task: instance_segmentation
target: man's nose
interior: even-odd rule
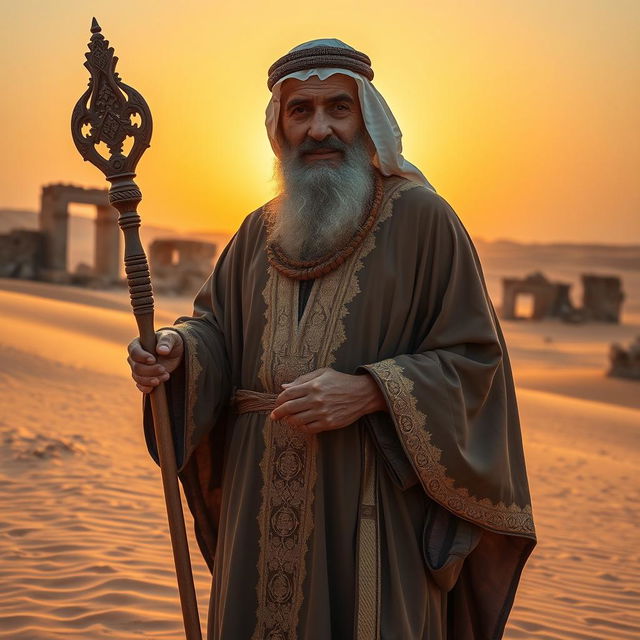
[[[323,140],[333,133],[329,119],[323,111],[319,110],[314,113],[314,114],[309,125],[308,136],[318,141]]]

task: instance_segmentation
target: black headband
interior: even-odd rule
[[[370,58],[365,54],[349,48],[325,46],[318,46],[310,48],[294,51],[287,54],[279,59],[269,68],[267,85],[270,91],[275,84],[286,75],[294,72],[316,68],[325,68],[334,67],[349,70],[360,74],[370,80],[374,77]]]

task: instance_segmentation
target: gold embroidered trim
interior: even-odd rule
[[[267,418],[264,429],[267,447],[260,465],[265,481],[262,492],[263,503],[259,516],[261,539],[261,562],[259,571],[257,625],[253,636],[254,640],[264,639],[275,640],[295,640],[299,611],[303,598],[303,584],[306,573],[304,559],[306,555],[308,539],[313,526],[313,513],[311,508],[316,471],[316,448],[310,441],[313,436],[303,434],[278,421],[274,422]]]
[[[264,429],[265,452],[260,463],[263,479],[258,520],[260,533],[257,588],[258,606],[256,613],[257,622],[252,640],[296,640],[299,612],[304,598],[303,587],[306,570],[305,561],[310,533],[313,529],[313,504],[316,475],[316,456],[317,444],[315,436],[302,434],[281,421],[272,422],[267,416]],[[268,266],[268,279],[263,294],[266,305],[266,321],[262,339],[262,355],[259,379],[265,391],[276,394],[281,390],[281,384],[316,368],[316,358],[322,337],[313,332],[301,337],[297,330],[297,281],[281,276],[274,268]],[[312,304],[314,294],[313,290],[307,304]]]
[[[403,374],[403,368],[392,358],[366,366],[383,383],[390,406],[395,424],[404,446],[420,478],[425,489],[432,498],[463,518],[481,525],[509,533],[533,535],[534,531],[531,507],[527,505],[522,508],[515,504],[508,506],[501,502],[497,504],[486,498],[479,499],[469,494],[468,489],[455,487],[453,479],[447,476],[446,468],[440,463],[442,451],[431,443],[431,435],[427,428],[427,416],[417,408],[417,401],[413,394],[414,382]]]
[[[395,200],[405,191],[419,187],[418,183],[396,178],[388,178],[389,182],[379,217],[372,231],[361,244],[359,252],[354,255],[354,259],[347,264],[344,270],[349,269],[349,277],[343,276],[346,285],[344,295],[333,327],[332,340],[326,364],[322,366],[331,366],[335,361],[335,354],[337,350],[346,340],[346,336],[343,319],[349,314],[347,305],[351,303],[360,290],[357,274],[364,266],[363,260],[375,247],[375,235],[382,223],[391,217]],[[340,277],[340,271],[336,274]]]
[[[260,535],[258,569],[258,591],[257,625],[251,640],[295,640],[300,610],[304,598],[303,587],[309,538],[313,527],[313,506],[316,471],[317,438],[312,435],[303,437],[299,432],[280,422],[273,422],[267,418],[264,430],[265,451],[260,466],[263,477],[262,499],[258,517]],[[360,291],[356,274],[363,266],[362,259],[376,247],[374,235],[382,222],[391,216],[393,203],[401,192],[419,185],[399,178],[389,178],[386,183],[382,207],[377,222],[353,254],[335,270],[314,281],[302,318],[298,321],[299,281],[284,276],[269,264],[267,282],[262,294],[266,304],[261,363],[258,377],[265,393],[280,393],[282,383],[291,381],[302,374],[334,364],[336,351],[347,340],[343,321],[348,312],[348,305]]]

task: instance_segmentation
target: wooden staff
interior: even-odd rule
[[[141,344],[146,351],[155,354],[154,305],[148,262],[139,237],[140,217],[136,209],[142,198],[142,193],[134,181],[136,165],[149,144],[152,131],[152,122],[150,110],[145,100],[136,90],[122,82],[115,70],[118,58],[114,56],[114,50],[101,33],[101,28],[93,17],[85,65],[91,74],[87,89],[77,103],[72,113],[71,128],[74,142],[85,161],[89,161],[101,170],[111,184],[108,194],[110,203],[120,212],[118,223],[124,234],[125,247],[124,260],[132,307],[138,327]],[[179,490],[177,468],[165,388],[161,383],[150,394],[153,419],[184,624],[187,640],[201,640],[201,631],[184,519]],[[103,142],[110,151],[107,159],[95,147]],[[123,155],[123,146],[129,136],[133,143],[127,155]]]

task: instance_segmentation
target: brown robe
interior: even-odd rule
[[[249,215],[222,255],[213,273],[196,298],[194,317],[180,318],[174,327],[186,342],[185,365],[173,374],[169,386],[174,434],[179,467],[201,550],[213,573],[208,630],[208,639],[259,640],[492,639],[501,638],[522,569],[535,541],[514,386],[503,335],[486,289],[478,257],[463,224],[445,200],[425,188],[399,177],[384,178],[384,197],[376,225],[353,255],[334,271],[312,282],[301,299],[300,282],[283,276],[266,262],[263,208]],[[371,413],[348,427],[311,436],[270,420],[266,411],[239,412],[230,403],[236,389],[278,394],[281,384],[325,365],[347,374],[370,372],[386,397],[388,412]],[[148,407],[144,422],[150,452],[156,457]]]

